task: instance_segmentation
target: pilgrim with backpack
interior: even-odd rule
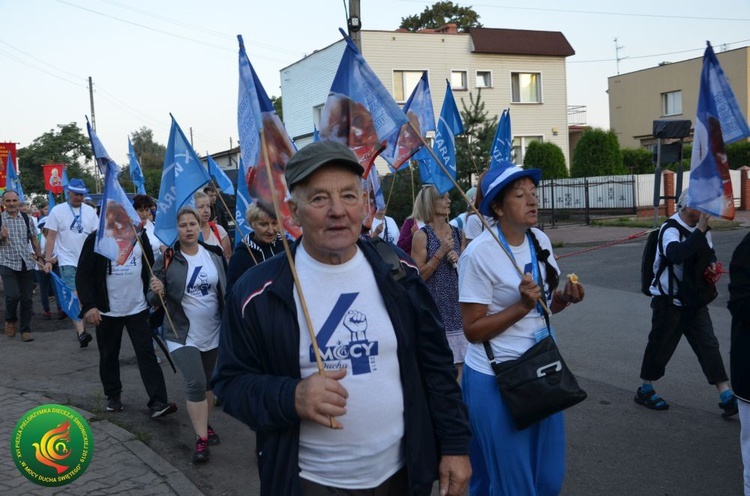
[[[670,405],[656,393],[652,383],[663,376],[667,365],[683,334],[696,355],[708,382],[716,387],[720,396],[719,406],[723,417],[735,416],[738,411],[737,400],[729,386],[729,382],[714,332],[707,305],[716,297],[716,285],[721,269],[717,265],[708,220],[710,216],[688,206],[690,201],[689,190],[685,189],[680,196],[677,204],[678,212],[672,216],[650,237],[644,252],[642,271],[642,287],[649,280],[648,293],[652,298],[652,326],[643,358],[640,376],[643,382],[636,392],[634,402],[654,410],[666,410]]]

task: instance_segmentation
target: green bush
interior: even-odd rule
[[[523,164],[524,168],[537,168],[542,170],[543,174],[543,179],[549,179],[568,178],[568,172],[565,159],[563,152],[556,144],[552,143],[531,142],[528,147],[524,155],[524,160]]]
[[[616,135],[612,130],[607,131],[600,128],[592,128],[584,131],[574,153],[571,169],[571,177],[585,177],[609,175],[627,174],[628,171],[623,164],[623,159]]]
[[[621,149],[624,166],[633,174],[645,174],[654,172],[655,166],[652,159],[653,155],[651,151],[644,149]]]
[[[728,161],[731,169],[738,169],[743,166],[750,166],[750,142],[742,141],[744,142],[736,142],[731,144],[726,147]]]

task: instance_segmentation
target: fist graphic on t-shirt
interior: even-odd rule
[[[366,341],[367,319],[364,313],[354,310],[349,310],[345,316],[343,322],[344,326],[350,331],[350,338],[352,342],[362,341]]]

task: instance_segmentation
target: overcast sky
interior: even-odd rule
[[[145,125],[154,131],[156,141],[167,145],[171,111],[187,135],[193,129],[194,147],[199,154],[220,152],[237,143],[236,109],[238,80],[236,34],[242,34],[252,63],[269,95],[280,95],[279,70],[308,54],[341,39],[337,29],[346,25],[343,0],[217,0],[212,2],[189,0],[0,0],[0,65],[1,69],[0,141],[12,141],[23,147],[58,124],[76,122],[85,130],[85,116],[91,114],[87,79],[93,77],[97,132],[114,160],[126,166],[127,136]],[[568,58],[568,104],[588,106],[588,125],[608,127],[607,78],[616,74],[614,37],[621,46],[621,74],[654,66],[663,61],[677,61],[701,56],[709,39],[717,52],[750,45],[750,2],[743,0],[704,1],[689,0],[610,2],[579,0],[575,2],[482,0],[472,4],[485,27],[559,31],[567,37],[577,54]],[[409,0],[360,0],[363,29],[389,30],[398,28],[402,17],[418,13],[433,2]],[[688,119],[694,112],[686,109]]]

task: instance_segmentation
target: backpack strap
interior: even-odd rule
[[[663,250],[663,246],[662,244],[664,231],[670,227],[675,228],[679,231],[681,239],[686,238],[690,233],[678,222],[674,219],[669,218],[663,225],[659,233],[657,247],[660,263],[659,268],[654,277],[658,288],[662,294],[665,294],[660,281],[663,270],[667,269],[669,274],[668,283],[668,291],[667,295],[671,298],[673,298],[674,281],[676,280],[673,269],[673,265],[667,258]]]
[[[372,237],[369,241],[383,261],[391,266],[391,275],[397,283],[402,280],[406,275],[406,271],[402,266],[399,258],[397,254],[390,243],[378,237]]]
[[[220,245],[222,241],[221,236],[216,223],[214,222],[209,221],[209,226],[219,243]]]

